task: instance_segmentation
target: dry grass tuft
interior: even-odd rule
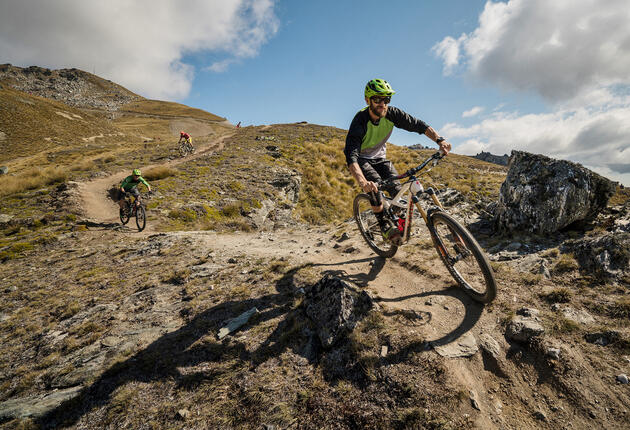
[[[45,187],[54,184],[63,182],[67,179],[68,175],[66,170],[58,167],[50,167],[41,169],[34,168],[27,170],[16,176],[4,176],[0,178],[0,196],[4,196]]]

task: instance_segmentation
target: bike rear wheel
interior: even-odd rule
[[[435,247],[443,262],[457,283],[475,300],[482,303],[490,303],[496,296],[496,284],[492,269],[483,251],[469,231],[448,214],[440,211],[430,213],[428,227],[432,236]]]
[[[129,221],[130,217],[131,208],[128,200],[125,200],[124,204],[123,202],[123,206],[119,211],[119,216],[122,224],[125,225]]]
[[[397,251],[398,247],[385,239],[382,234],[376,217],[373,211],[368,194],[360,194],[355,197],[353,205],[353,210],[354,218],[364,239],[373,251],[380,256],[387,258],[392,257]]]
[[[186,143],[182,143],[179,148],[180,156],[184,157],[189,153],[189,149],[187,144]]]
[[[136,208],[136,222],[138,230],[141,231],[145,228],[146,224],[146,214],[144,206],[140,205]]]

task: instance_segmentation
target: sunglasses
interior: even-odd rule
[[[370,100],[376,104],[385,103],[385,104],[389,104],[391,100],[391,97],[386,97],[373,96]]]

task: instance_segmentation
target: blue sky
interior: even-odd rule
[[[377,76],[388,80],[397,92],[391,103],[430,124],[453,143],[455,152],[472,155],[483,150],[500,155],[518,149],[579,162],[612,179],[630,186],[630,10],[627,0],[465,0],[423,1],[402,0],[389,2],[329,0],[310,2],[282,0],[112,0],[105,2],[94,0],[0,0],[0,61],[22,66],[36,65],[54,68],[75,67],[95,72],[149,98],[177,101],[250,125],[304,121],[346,129],[355,113],[364,106],[362,95],[366,81]],[[432,144],[426,137],[397,130],[389,141],[396,144]]]

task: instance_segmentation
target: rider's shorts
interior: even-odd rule
[[[359,158],[358,163],[362,171],[365,178],[369,181],[375,182],[398,176],[396,169],[390,161],[384,158],[372,159]],[[388,192],[391,197],[393,197],[399,192],[402,187],[398,182],[396,182],[388,186],[382,188]],[[379,206],[381,203],[380,193],[369,193],[370,201],[373,206]]]
[[[129,193],[130,193],[137,199],[140,195],[140,193],[137,187],[137,186],[125,191]],[[118,192],[118,200],[120,200],[124,198],[125,197],[125,193],[122,192],[119,187]]]

